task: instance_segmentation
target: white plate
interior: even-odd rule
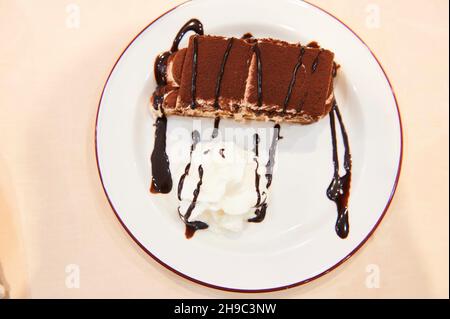
[[[107,196],[118,218],[136,242],[148,253],[164,266],[189,279],[216,288],[238,291],[267,291],[290,287],[315,279],[334,268],[352,255],[370,236],[384,215],[395,191],[400,169],[402,150],[401,124],[397,106],[389,81],[376,59],[362,41],[340,21],[318,8],[305,2],[294,0],[271,1],[267,0],[197,0],[182,5],[160,17],[139,34],[127,48],[118,61],[108,79],[99,106],[96,131],[96,147],[99,172]],[[349,205],[350,215],[350,236],[344,240],[339,238],[334,231],[336,207],[324,194],[332,176],[331,145],[328,118],[310,126],[282,125],[283,140],[278,144],[277,161],[268,213],[264,223],[249,225],[240,236],[221,235],[208,231],[199,231],[190,241],[184,237],[184,226],[177,216],[174,191],[168,195],[153,195],[149,193],[150,175],[150,157],[153,141],[153,119],[148,110],[149,97],[156,86],[153,73],[153,61],[158,54],[169,49],[176,33],[183,24],[194,16],[202,21],[208,34],[239,36],[248,31],[259,37],[272,37],[294,42],[306,43],[313,40],[336,53],[336,60],[342,67],[336,80],[336,94],[350,138],[353,161],[353,179]],[[190,138],[189,133],[195,120],[188,118],[169,118],[168,137],[168,152],[170,156],[177,141],[173,133],[177,127],[187,128],[180,136],[188,152]],[[175,184],[185,164],[185,159],[170,158]],[[269,123],[251,122],[245,125],[223,120],[221,127],[271,127]],[[200,121],[203,128],[212,126],[212,120],[206,119]]]

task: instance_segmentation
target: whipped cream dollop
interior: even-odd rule
[[[187,174],[180,181],[180,199],[179,214],[185,217],[188,212],[187,222],[201,221],[207,224],[211,230],[218,231],[228,230],[234,232],[240,232],[251,217],[255,216],[255,207],[258,203],[258,197],[260,197],[259,203],[265,201],[266,193],[263,189],[259,190],[259,196],[255,184],[255,174],[261,175],[258,158],[253,151],[244,150],[232,142],[214,141],[196,143],[192,149],[190,166],[188,166]]]

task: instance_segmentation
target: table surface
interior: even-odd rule
[[[251,295],[223,292],[194,284],[170,272],[146,255],[129,237],[114,216],[104,194],[98,176],[94,151],[94,126],[97,107],[102,88],[112,66],[129,41],[147,24],[183,0],[72,0],[0,0],[0,166],[0,280],[8,287],[10,297],[21,298],[83,297],[178,298],[230,298],[251,297],[300,298],[449,297],[449,170],[448,129],[449,101],[448,0],[419,1],[397,0],[317,0],[311,1],[340,18],[365,40],[383,64],[394,86],[402,114],[405,138],[403,169],[397,192],[388,213],[375,234],[358,253],[338,269],[307,285],[284,291],[259,295]],[[79,269],[79,286],[73,279]]]

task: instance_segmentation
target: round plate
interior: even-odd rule
[[[96,130],[96,148],[99,171],[105,192],[119,220],[137,243],[161,264],[182,276],[210,287],[235,291],[260,292],[286,288],[305,283],[328,272],[350,257],[369,237],[380,222],[390,204],[399,176],[402,153],[402,137],[400,116],[393,91],[383,70],[367,46],[344,24],[329,14],[306,2],[290,0],[233,0],[223,1],[199,0],[186,3],[165,14],[145,28],[132,42],[118,60],[106,83],[99,106]],[[283,138],[278,145],[275,171],[267,217],[262,224],[249,224],[243,232],[233,236],[200,230],[190,241],[184,237],[184,224],[178,219],[176,194],[160,195],[149,194],[151,176],[150,159],[154,136],[153,119],[148,109],[149,99],[156,85],[153,73],[154,58],[160,53],[170,48],[173,39],[180,27],[193,16],[204,23],[206,33],[238,37],[249,31],[256,37],[271,37],[293,42],[307,43],[315,39],[323,47],[335,51],[335,59],[341,66],[335,85],[336,96],[349,134],[353,161],[353,176],[349,206],[350,216],[350,233],[347,239],[341,239],[335,234],[336,207],[325,195],[333,173],[329,118],[308,126],[282,124],[281,131]],[[191,129],[195,127],[211,128],[213,120],[171,117],[168,122],[168,150],[175,186],[186,163],[186,156],[176,156],[181,147],[188,154]],[[251,122],[243,124],[223,120],[221,129],[234,128],[237,136],[247,129],[272,127],[271,123]]]

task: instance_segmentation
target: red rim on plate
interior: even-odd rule
[[[188,276],[168,265],[151,253],[147,248],[142,245],[130,231],[121,219],[110,199],[104,184],[99,164],[97,142],[97,136],[98,118],[101,104],[106,86],[117,64],[123,55],[136,39],[154,23],[162,17],[173,11],[183,5],[193,0],[188,0],[164,13],[154,20],[135,36],[131,42],[126,47],[116,61],[108,76],[102,91],[97,110],[95,125],[95,151],[97,168],[104,192],[111,207],[115,215],[128,234],[138,246],[156,261],[167,269],[184,278],[196,283],[207,287],[230,292],[251,293],[263,293],[283,290],[295,287],[308,283],[321,277],[327,274],[338,267],[355,254],[367,241],[373,234],[380,224],[389,208],[395,194],[400,176],[401,172],[403,156],[403,129],[400,112],[397,99],[391,83],[383,67],[378,59],[368,46],[352,29],[339,19],[332,14],[314,4],[304,1],[307,4],[325,13],[339,22],[353,34],[369,51],[380,67],[391,90],[395,102],[398,118],[400,130],[400,154],[396,178],[390,195],[382,214],[373,228],[360,244],[350,253],[345,257],[327,270],[313,277],[288,285],[278,287],[263,289],[240,289],[223,287],[207,283]]]

